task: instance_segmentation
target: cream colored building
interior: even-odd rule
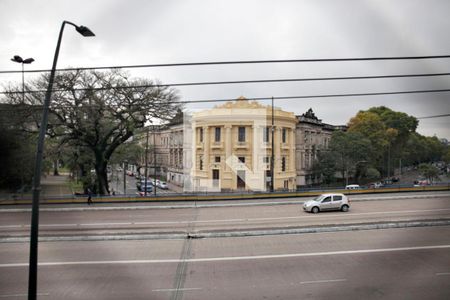
[[[250,101],[242,97],[235,101],[226,103],[207,110],[194,113],[191,120],[192,140],[190,155],[191,162],[185,165],[190,168],[191,181],[190,185],[193,191],[204,191],[248,190],[261,191],[270,190],[272,150],[274,151],[274,190],[282,189],[291,190],[296,188],[295,151],[295,135],[296,119],[294,114],[277,108],[273,110],[274,128],[274,150],[272,146],[272,106],[264,106],[255,101]]]

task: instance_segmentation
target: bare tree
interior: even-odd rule
[[[107,166],[110,158],[119,145],[123,144],[133,136],[137,129],[144,127],[146,123],[157,120],[168,120],[173,117],[180,107],[176,91],[171,88],[159,86],[151,81],[144,79],[131,79],[122,70],[114,70],[105,72],[78,70],[58,74],[55,79],[51,102],[48,130],[48,137],[58,139],[60,144],[70,143],[90,150],[94,157],[97,180],[96,188],[98,194],[105,194],[109,192],[107,176]],[[44,92],[48,82],[48,76],[44,76],[26,88],[41,91],[36,93],[28,93],[24,104],[13,92],[7,96],[10,103],[23,105],[31,109],[27,120],[34,121],[34,126],[25,126],[35,130],[39,128],[39,117],[44,97]]]

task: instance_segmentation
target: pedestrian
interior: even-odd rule
[[[87,203],[88,205],[93,204],[92,199],[92,190],[91,192],[90,188],[87,189],[88,196]]]

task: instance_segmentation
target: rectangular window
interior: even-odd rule
[[[286,143],[286,132],[287,134],[286,128],[283,128],[282,131],[282,143]]]
[[[202,142],[203,142],[203,128],[200,128],[199,131],[199,141]]]
[[[269,127],[265,127],[264,129],[263,136],[263,142],[268,143],[269,141],[270,128]]]
[[[245,127],[239,127],[238,130],[238,142],[245,142]]]
[[[203,156],[200,156],[199,159],[199,170],[203,170]]]
[[[270,162],[270,158],[268,156],[264,156],[263,159],[263,163],[269,163]]]
[[[245,157],[238,157],[239,162],[241,163],[245,163]]]
[[[282,157],[281,166],[281,171],[286,171],[286,157]]]
[[[220,142],[221,138],[221,128],[219,127],[215,127],[215,142]]]
[[[215,161],[216,163],[220,163],[221,159],[221,157],[219,156],[215,156]]]

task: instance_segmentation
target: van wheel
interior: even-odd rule
[[[319,208],[317,207],[313,207],[311,211],[311,212],[315,214],[319,212]]]
[[[348,212],[349,210],[349,206],[348,205],[344,205],[341,207],[341,211],[344,212]]]

